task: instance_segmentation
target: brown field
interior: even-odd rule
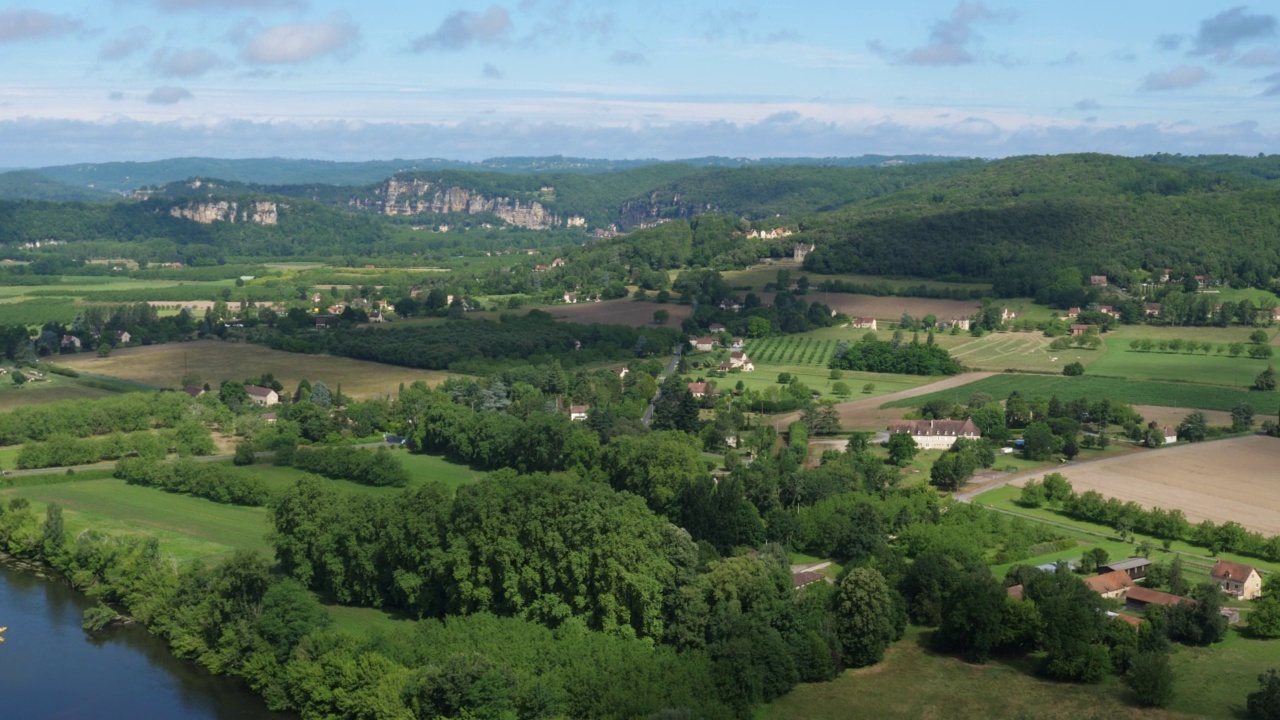
[[[1143,506],[1182,510],[1192,524],[1208,519],[1218,523],[1233,521],[1268,536],[1280,534],[1280,475],[1276,471],[1276,462],[1280,457],[1280,441],[1261,435],[1181,446],[1094,461],[1060,470],[1072,483],[1077,492],[1091,490],[1125,501],[1134,501]],[[1036,475],[1020,479],[1012,484],[1021,485]]]
[[[333,389],[340,383],[344,394],[357,399],[396,392],[399,384],[422,380],[434,385],[446,378],[448,373],[405,368],[372,362],[327,356],[290,353],[245,343],[202,340],[188,343],[176,343],[118,350],[105,359],[86,354],[59,361],[64,365],[85,373],[124,379],[161,387],[176,387],[186,368],[201,375],[203,381],[214,387],[223,379],[244,379],[269,371],[290,391],[303,379],[323,381]]]
[[[1182,408],[1141,405],[1134,405],[1134,409],[1148,422],[1155,422],[1162,427],[1176,428],[1187,415],[1195,411],[1191,408]],[[1200,410],[1206,417],[1210,425],[1229,426],[1232,421],[1230,412],[1222,411]]]
[[[931,314],[936,316],[940,321],[968,317],[980,309],[979,303],[972,301],[903,297],[883,297],[842,293],[826,293],[819,291],[810,291],[805,297],[808,302],[821,302],[836,311],[845,313],[851,317],[872,317],[882,321],[898,321],[905,311],[915,318],[920,318]],[[756,293],[764,303],[771,304],[776,293]]]
[[[670,316],[666,326],[678,328],[683,320],[692,314],[692,306],[673,304],[661,304],[650,302],[641,302],[629,299],[549,306],[538,308],[553,315],[556,319],[579,324],[603,323],[636,327],[647,326],[658,327],[653,322],[653,313],[659,309],[666,309]]]

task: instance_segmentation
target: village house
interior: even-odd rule
[[[952,328],[957,328],[962,331],[969,331],[971,327],[971,323],[970,318],[966,317],[961,318],[953,318],[949,321],[939,321],[939,327],[944,330],[948,330]]]
[[[1066,315],[1065,314],[1066,319],[1074,319],[1078,317],[1082,309],[1078,307],[1072,307],[1067,310]]]
[[[1252,600],[1262,595],[1262,583],[1260,575],[1254,567],[1223,560],[1218,560],[1210,573],[1213,579],[1222,589],[1226,593],[1244,600]]]
[[[128,344],[131,339],[131,335],[128,331],[120,330],[114,331],[114,336],[119,344]]]
[[[874,317],[860,317],[854,319],[851,324],[852,327],[856,329],[878,330],[877,321]]]
[[[319,304],[322,300],[322,296],[318,291],[312,294],[310,299],[313,304]]]
[[[335,316],[328,314],[321,314],[314,317],[316,329],[327,329],[335,320]]]
[[[1090,332],[1095,327],[1087,324],[1072,324],[1070,327],[1070,332],[1072,337],[1082,336]]]
[[[752,230],[745,236],[749,239],[776,239],[793,235],[792,231],[785,228],[778,227],[770,230]]]
[[[82,344],[81,339],[73,335],[63,335],[60,342],[61,349],[73,349],[76,351],[82,350]]]
[[[255,385],[247,384],[244,387],[250,398],[256,404],[262,406],[268,406],[278,404],[280,400],[278,393],[272,389]]]
[[[1185,602],[1195,602],[1184,597],[1135,585],[1130,589],[1125,597],[1125,605],[1126,609],[1137,612],[1144,611],[1148,605],[1159,605],[1167,607],[1175,607]]]
[[[813,244],[798,243],[793,250],[793,259],[797,262],[803,262],[806,256],[816,248]]]
[[[1273,320],[1280,322],[1280,306],[1276,306],[1278,307],[1273,308]]]
[[[565,267],[565,261],[561,258],[555,258],[551,263],[550,267],[554,268]]]
[[[573,292],[566,292],[563,296],[563,302],[571,304],[576,304],[578,301],[578,294]]]
[[[206,393],[205,390],[201,387],[193,385],[183,387],[183,391],[191,397],[193,398],[197,398]]]
[[[1094,275],[1090,277],[1090,285],[1096,287],[1102,287],[1108,285],[1108,278],[1104,275]]]
[[[701,337],[693,339],[694,349],[700,352],[709,352],[715,349],[718,343],[718,339],[711,337]]]
[[[572,405],[569,409],[569,417],[571,421],[586,421],[588,418],[589,410],[589,406],[583,405]]]
[[[613,371],[620,379],[624,379],[629,373],[629,368],[623,366],[623,368]]]
[[[710,332],[718,334],[726,332],[727,328],[723,324],[717,323],[712,323],[708,328]]]
[[[1119,313],[1115,310],[1113,306],[1109,305],[1098,305],[1098,311],[1103,314],[1115,318],[1119,318]]]
[[[1160,273],[1159,277],[1160,283],[1168,283],[1171,278],[1171,268],[1163,268]]]
[[[743,338],[738,337],[734,337],[731,341],[729,346],[731,350],[735,350],[740,351],[744,349],[745,342]]]
[[[908,433],[921,449],[948,449],[961,437],[977,440],[980,436],[980,431],[970,418],[962,421],[956,420],[897,420],[891,421],[888,429],[890,434]]]
[[[731,368],[738,368],[745,372],[750,372],[754,371],[754,366],[749,357],[744,353],[740,351],[734,351],[730,353],[730,361]]]
[[[1085,579],[1085,583],[1091,590],[1108,599],[1124,598],[1134,584],[1128,574],[1122,570],[1116,570]]]
[[[550,269],[547,265],[537,264],[534,268],[534,272],[546,272]]]
[[[1162,428],[1163,442],[1166,445],[1176,443],[1178,439],[1176,434],[1176,430],[1167,425]]]
[[[703,382],[691,382],[686,386],[694,398],[704,398],[707,394],[707,383]]]
[[[276,413],[272,412],[264,413],[259,417],[267,424],[272,425],[277,424],[278,417]]]
[[[729,362],[725,361],[716,366],[719,372],[725,373],[733,369],[733,366]]]
[[[385,320],[381,312],[377,310],[373,310],[368,314],[368,318],[369,322],[374,323],[383,323]]]
[[[1007,322],[1017,318],[1017,314],[1007,308],[1001,308],[1001,322]]]
[[[798,571],[792,573],[792,580],[793,590],[798,590],[808,585],[826,580],[826,577],[819,571]]]
[[[1163,307],[1161,303],[1145,303],[1145,315],[1149,317],[1160,317],[1162,313]]]
[[[1133,557],[1122,560],[1099,565],[1097,569],[1099,573],[1107,573],[1121,571],[1125,573],[1131,580],[1136,580],[1145,578],[1152,563],[1149,559],[1137,557]]]
[[[722,301],[718,304],[720,309],[726,311],[738,312],[744,307],[734,300],[727,299]]]

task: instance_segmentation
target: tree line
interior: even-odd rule
[[[134,458],[123,458],[117,463],[112,476],[123,480],[128,484],[154,487],[170,492],[197,496],[219,503],[252,506],[264,506],[270,494],[261,478],[237,470],[220,463],[201,463],[188,458],[183,458],[171,463],[165,463],[155,458]]]

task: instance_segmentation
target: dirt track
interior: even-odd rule
[[[1099,460],[1058,470],[1073,483],[1076,492],[1095,490],[1108,497],[1134,501],[1147,508],[1181,509],[1193,525],[1207,518],[1217,523],[1235,521],[1247,528],[1268,535],[1280,535],[1280,473],[1275,469],[1280,456],[1280,440],[1261,435],[1181,446]],[[1021,477],[1012,483],[1015,487],[1044,474]]]
[[[996,374],[989,372],[978,372],[958,375],[940,381],[893,393],[841,403],[834,406],[840,414],[842,430],[884,430],[891,419],[900,419],[906,412],[907,408],[879,409],[883,404],[962,386]],[[785,415],[780,420],[783,427],[799,419],[801,414],[797,412]]]

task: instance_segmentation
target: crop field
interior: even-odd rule
[[[1087,368],[1100,358],[1102,351],[1076,348],[1064,350],[1049,350],[1050,339],[1039,333],[1008,333],[1002,332],[989,334],[979,338],[968,336],[937,336],[937,342],[947,348],[955,358],[965,366],[975,369],[995,371],[1010,369],[1023,371],[1060,372],[1064,365],[1078,361]]]
[[[1176,338],[1214,343],[1247,342],[1250,334],[1258,329],[1240,326],[1224,327],[1198,327],[1147,325],[1121,325],[1102,336],[1109,347],[1127,348],[1127,341],[1135,339],[1169,340]],[[1274,337],[1277,332],[1277,327],[1261,328]]]
[[[1231,520],[1267,536],[1280,535],[1280,473],[1276,472],[1275,460],[1280,456],[1280,440],[1261,436],[1239,438],[1174,447],[1153,452],[1110,458],[1059,470],[1072,482],[1077,492],[1096,490],[1105,496],[1136,502],[1146,508],[1157,507],[1182,510],[1192,524],[1208,519],[1220,524]]]
[[[21,386],[14,385],[7,376],[0,376],[0,412],[6,412],[21,406],[73,399],[93,400],[115,394],[106,390],[76,382],[69,378],[46,373],[46,380],[28,383]]]
[[[1064,401],[1084,397],[1094,400],[1106,398],[1129,404],[1228,411],[1238,402],[1247,402],[1259,412],[1280,406],[1280,392],[1258,392],[1199,384],[1132,380],[1120,378],[1090,376],[1068,377],[1057,375],[1039,375],[1003,373],[986,377],[953,389],[909,399],[891,401],[886,407],[917,407],[926,402],[940,398],[963,402],[973,393],[982,392],[1001,400],[1016,390],[1027,396],[1057,396]]]
[[[660,304],[652,302],[642,302],[629,299],[619,299],[606,301],[546,306],[538,308],[552,314],[557,320],[581,324],[590,324],[594,323],[624,325],[635,327],[658,327],[653,321],[653,312],[664,308],[669,314],[669,318],[665,326],[678,328],[683,320],[692,314],[692,306],[676,304]]]
[[[215,560],[241,547],[271,553],[265,538],[269,525],[267,509],[225,505],[185,495],[168,493],[158,489],[128,485],[121,480],[104,479],[17,488],[0,492],[0,496],[22,496],[32,501],[41,517],[47,503],[56,503],[64,507],[66,527],[70,536],[88,528],[121,535],[153,535],[159,538],[165,550],[182,562],[197,559]]]
[[[61,364],[79,371],[163,387],[176,387],[184,372],[195,372],[214,388],[223,379],[242,379],[270,371],[290,392],[304,377],[312,382],[321,380],[334,389],[340,383],[344,394],[357,399],[386,394],[395,394],[400,384],[422,380],[434,385],[446,379],[447,373],[405,368],[373,362],[327,356],[290,353],[247,343],[234,343],[215,340],[203,340],[187,343],[175,343],[117,350],[105,359],[87,353],[62,359]]]
[[[905,312],[918,319],[931,314],[942,320],[954,318],[968,317],[980,309],[979,302],[923,298],[863,295],[843,293],[828,293],[812,290],[805,296],[807,302],[820,302],[837,311],[853,317],[872,317],[878,320],[897,322]],[[765,304],[772,304],[776,293],[761,292],[757,294]]]
[[[1126,344],[1109,340],[1106,352],[1088,367],[1090,374],[1137,379],[1187,382],[1248,388],[1257,374],[1273,363],[1273,359],[1255,359],[1243,354],[1234,358],[1226,354],[1181,353],[1163,352],[1140,352],[1128,349]]]
[[[894,288],[912,288],[922,286],[933,289],[989,290],[991,285],[984,283],[944,282],[940,281],[906,278],[888,278],[877,276],[853,274],[835,274],[831,275],[807,272],[798,264],[787,260],[769,264],[753,266],[744,270],[724,271],[721,276],[733,287],[751,287],[758,292],[767,284],[776,283],[778,270],[789,270],[793,281],[803,275],[809,278],[811,286],[815,288],[824,281],[835,280],[848,283],[869,284],[884,284]]]
[[[833,392],[833,386],[836,381],[831,378],[827,363],[841,339],[853,341],[862,336],[860,332],[837,328],[827,328],[799,335],[772,337],[749,341],[744,350],[757,369],[750,373],[733,373],[718,381],[721,387],[731,387],[740,380],[746,389],[761,390],[770,387],[778,387],[777,378],[781,373],[788,373],[828,399],[837,399]],[[841,381],[851,389],[851,397],[874,397],[915,387],[929,382],[931,378],[918,376],[847,371],[842,371]]]

